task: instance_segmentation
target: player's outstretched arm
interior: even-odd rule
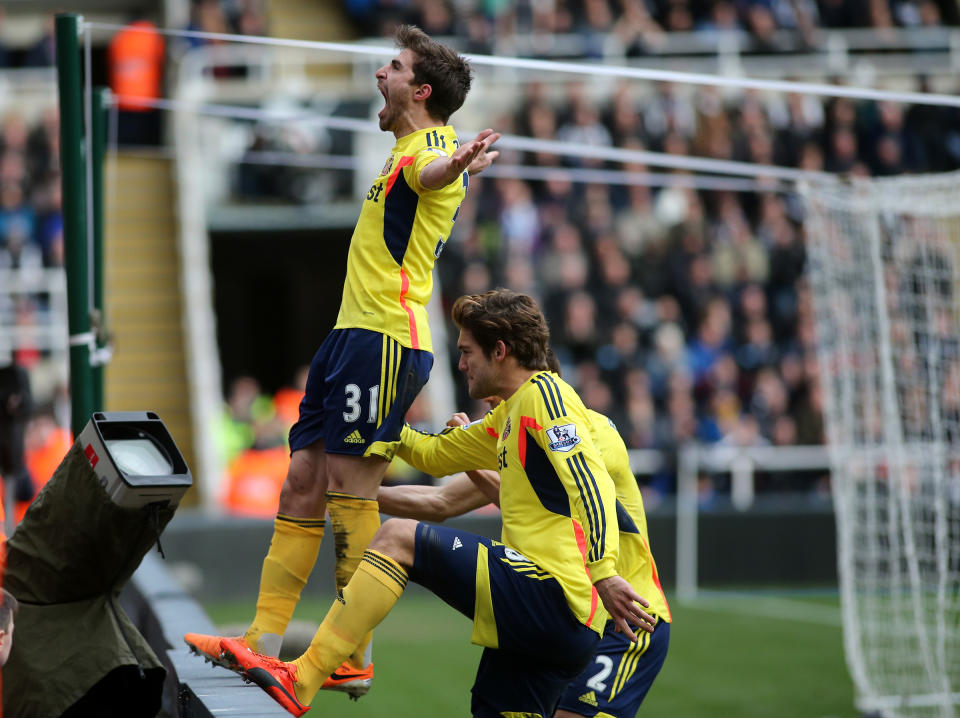
[[[478,158],[485,157],[490,146],[500,138],[500,134],[488,128],[479,133],[475,139],[460,145],[454,153],[446,157],[439,157],[427,165],[420,174],[420,182],[423,187],[433,190],[442,188],[460,178],[462,174]],[[489,158],[481,160],[481,165],[473,174],[486,168],[499,153],[493,152]]]
[[[478,470],[466,471],[466,476],[481,493],[486,497],[488,501],[500,507],[500,476],[498,472],[491,470]],[[448,427],[462,426],[471,422],[465,412],[456,412],[446,423]],[[488,400],[492,409],[499,401]]]
[[[634,590],[627,581],[618,575],[614,575],[597,581],[594,585],[604,605],[616,627],[616,631],[624,633],[631,641],[636,642],[637,638],[631,627],[632,624],[647,632],[653,632],[655,623],[655,619],[639,607],[638,603],[645,608],[649,607],[649,603]]]
[[[401,485],[395,486],[381,486],[378,492],[378,500],[381,512],[402,518],[409,518],[422,521],[442,522],[448,518],[461,515],[489,503],[488,498],[475,486],[473,481],[461,473],[442,486]]]

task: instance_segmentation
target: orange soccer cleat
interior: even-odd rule
[[[295,716],[301,716],[310,710],[310,706],[302,704],[297,697],[295,689],[296,677],[296,667],[292,664],[255,652],[249,648],[243,638],[224,638],[221,642],[221,649],[224,659],[240,666],[244,678],[255,683],[291,714]]]
[[[327,690],[346,692],[353,700],[357,700],[370,690],[374,674],[372,661],[366,668],[360,669],[355,668],[346,661],[328,677],[322,685],[322,689]]]
[[[242,670],[239,664],[234,663],[225,658],[220,645],[224,637],[205,634],[193,633],[188,633],[183,637],[191,652],[204,658],[204,660],[241,674]],[[230,640],[245,641],[241,636]]]

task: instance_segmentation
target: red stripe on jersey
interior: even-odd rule
[[[411,156],[402,156],[397,165],[391,173],[387,181],[384,193],[385,197],[389,193],[400,172],[402,171],[403,167],[413,164],[415,157]]]
[[[598,593],[596,588],[592,584],[589,568],[586,563],[587,550],[585,534],[581,525],[575,519],[571,519],[574,529],[577,544],[582,556],[584,568],[586,575],[591,584],[591,608],[589,617],[585,625],[589,627],[594,619],[598,603]]]
[[[660,582],[657,570],[656,565],[653,559],[652,553],[646,540],[640,535],[650,559],[652,574],[652,579],[662,598],[665,606],[667,607],[667,614],[666,618],[668,621],[672,621],[672,617],[669,606]]]
[[[401,283],[400,304],[407,314],[409,319],[409,329],[412,349],[420,349],[419,344],[417,328],[414,314],[411,308],[406,304],[405,297],[410,285],[409,278],[401,267],[400,271],[401,279]]]
[[[419,343],[418,334],[414,313],[411,308],[407,306],[405,298],[410,286],[409,278],[401,267],[400,271],[401,277],[401,285],[400,302],[401,306],[407,314],[409,319],[409,329],[412,349],[420,349]],[[405,166],[412,165],[415,159],[413,156],[402,156],[387,180],[384,195],[389,194],[399,174]]]
[[[526,428],[531,427],[538,431],[543,428],[536,422],[535,418],[527,416],[521,416],[520,421],[520,429],[518,439],[518,449],[519,459],[522,467],[526,469],[526,443],[527,435]]]
[[[499,433],[491,427],[487,427],[486,432],[492,437],[496,439],[499,439]]]

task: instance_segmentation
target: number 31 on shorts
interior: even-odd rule
[[[361,419],[361,415],[363,411],[361,404],[361,400],[364,393],[358,385],[354,384],[347,384],[345,387],[345,404],[347,410],[343,412],[343,422],[352,423]],[[378,417],[379,385],[373,385],[368,388],[368,409],[366,422],[370,423],[375,423]]]

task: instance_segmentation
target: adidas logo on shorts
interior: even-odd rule
[[[594,691],[590,691],[578,697],[578,700],[594,707],[598,707],[598,704],[595,693]]]
[[[452,546],[452,550],[455,550],[461,547],[462,547],[462,543],[459,537],[455,537]]]
[[[344,443],[353,444],[361,444],[365,443],[365,441],[358,430],[355,430],[344,439]]]

